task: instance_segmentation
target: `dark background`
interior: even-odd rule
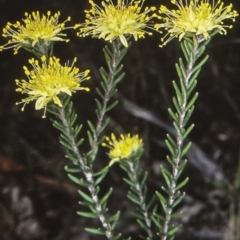
[[[52,127],[49,116],[43,120],[41,111],[35,111],[33,102],[25,107],[24,113],[15,103],[20,100],[21,95],[15,92],[15,79],[25,78],[22,68],[32,56],[22,49],[14,57],[12,49],[0,52],[0,221],[0,239],[9,240],[70,240],[105,239],[100,237],[91,237],[83,231],[85,227],[97,226],[98,222],[78,217],[75,212],[82,208],[76,203],[81,199],[77,192],[77,186],[68,180],[63,167],[70,162],[64,158],[64,151],[58,142],[58,132]],[[239,160],[240,120],[240,26],[238,17],[233,29],[228,30],[227,36],[216,35],[205,51],[209,58],[198,78],[197,90],[199,94],[194,113],[190,121],[196,124],[190,137],[194,144],[187,157],[189,162],[183,174],[191,179],[185,187],[186,196],[180,207],[184,214],[176,222],[184,224],[176,239],[212,239],[239,240],[230,235],[240,229],[240,215],[234,207],[239,204],[239,192],[234,190],[234,183],[236,179]],[[164,141],[168,128],[172,128],[172,121],[167,112],[168,108],[172,106],[171,99],[174,93],[171,83],[173,79],[178,80],[174,68],[175,64],[182,55],[176,39],[163,48],[159,48],[160,36],[156,34],[133,43],[123,62],[126,75],[119,85],[119,93],[117,97],[120,102],[116,108],[107,115],[111,120],[106,133],[137,133],[143,138],[145,151],[142,161],[142,168],[149,171],[149,196],[164,184],[159,168],[160,164],[168,166],[165,157],[168,153]],[[98,70],[102,66],[106,66],[102,52],[105,41],[90,38],[78,38],[74,30],[67,30],[67,35],[71,39],[70,43],[56,43],[54,52],[63,62],[78,57],[77,65],[81,70],[90,69],[92,79],[84,84],[91,88],[90,94],[83,91],[76,93],[73,98],[79,121],[87,128],[86,120],[96,121],[94,110],[95,87],[99,85],[101,79]],[[43,13],[61,11],[60,22],[71,16],[72,20],[68,25],[84,22],[84,9],[89,9],[88,0],[53,1],[9,0],[0,0],[0,30],[9,22],[14,22],[24,17],[24,12],[39,11]],[[133,207],[126,199],[127,187],[121,180],[124,174],[116,163],[112,168],[102,186],[103,193],[110,187],[114,187],[114,192],[110,199],[109,210],[111,214],[120,209],[122,213],[116,230],[122,232],[125,237],[131,235],[133,239],[138,239],[139,228],[131,214]],[[95,163],[97,168],[105,166],[110,161],[102,148]],[[147,5],[169,4],[170,1],[160,1],[148,0]],[[236,0],[231,2],[239,13],[240,2]],[[7,39],[1,37],[0,44],[6,43]],[[84,150],[88,148],[87,140],[83,146]],[[234,217],[239,221],[234,225]],[[226,6],[231,1],[225,0]],[[86,137],[85,130],[82,136]]]

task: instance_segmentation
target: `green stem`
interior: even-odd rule
[[[176,186],[177,188],[177,183],[179,171],[179,167],[181,160],[181,156],[183,144],[183,138],[185,130],[184,122],[187,111],[188,98],[183,96],[185,94],[182,94],[182,99],[180,107],[181,110],[179,114],[179,121],[178,123],[179,127],[177,131],[176,142],[175,152],[173,156],[173,163],[171,185],[169,189],[169,194],[167,208],[165,216],[164,224],[162,234],[162,240],[167,240],[169,229],[169,225],[170,223],[173,210],[173,204],[176,197],[177,191]],[[186,73],[183,77],[184,90],[187,91],[189,88],[189,80],[191,79],[192,73],[197,56],[198,50],[198,44],[197,39],[193,39],[193,46],[190,59],[187,65]]]
[[[87,182],[87,187],[90,193],[95,205],[95,209],[98,213],[98,217],[105,231],[106,238],[110,240],[113,239],[113,233],[111,227],[103,213],[103,210],[101,205],[97,194],[98,192],[95,186],[96,185],[93,178],[93,172],[91,167],[90,166],[86,166],[82,156],[77,146],[77,144],[71,127],[66,114],[65,109],[66,108],[59,108],[59,116],[64,126],[66,132],[66,136],[67,136],[72,147],[72,149],[79,163],[81,169],[84,174],[85,177]]]
[[[120,55],[121,46],[123,45],[121,43],[118,37],[112,44],[114,44],[113,49],[113,53],[110,64],[111,68],[110,70],[109,68],[109,72],[107,80],[107,88],[104,95],[102,107],[98,116],[98,120],[96,126],[96,130],[94,134],[93,139],[91,146],[92,153],[93,151],[94,153],[98,145],[98,142],[99,136],[101,132],[103,120],[106,113],[107,105],[110,99],[110,94],[113,87],[115,75],[116,71],[118,66],[117,61]]]
[[[149,238],[151,239],[153,238],[153,234],[151,228],[151,219],[150,219],[147,207],[145,200],[145,196],[144,195],[143,190],[140,183],[138,179],[138,174],[134,164],[133,161],[130,160],[126,161],[126,162],[128,166],[129,173],[131,174],[136,193],[137,192],[140,203],[141,212],[144,218],[147,229],[145,229],[147,233]]]

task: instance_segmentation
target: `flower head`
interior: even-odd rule
[[[101,4],[102,4],[102,8],[95,4],[93,0],[88,0],[92,7],[89,11],[85,9],[86,17],[85,23],[80,24],[80,31],[77,36],[84,37],[90,35],[105,39],[107,41],[111,42],[115,39],[119,37],[122,44],[127,48],[128,44],[126,37],[132,35],[136,41],[139,38],[144,38],[145,34],[152,35],[152,33],[145,28],[154,29],[149,22],[156,14],[149,14],[157,9],[154,7],[147,7],[141,12],[143,4],[145,0],[131,0],[130,2],[127,0],[118,0],[117,6],[113,4],[112,0],[103,0]]]
[[[224,4],[221,0],[213,1],[213,3],[209,3],[209,0],[186,0],[184,4],[182,0],[172,0],[171,2],[177,6],[178,10],[168,10],[165,6],[161,6],[159,12],[160,14],[158,18],[165,23],[160,24],[156,24],[155,27],[157,29],[163,28],[169,32],[162,38],[163,44],[164,45],[171,40],[176,37],[178,37],[180,41],[186,34],[202,35],[206,39],[210,38],[209,34],[212,30],[217,29],[220,34],[226,34],[226,28],[232,28],[232,25],[226,25],[222,22],[227,19],[232,19],[233,23],[238,15],[237,11],[232,10],[232,4],[225,7],[223,6]]]
[[[47,61],[46,57],[42,55],[41,61],[43,63],[39,64],[38,60],[30,59],[29,62],[32,66],[34,70],[29,70],[25,65],[23,68],[29,80],[16,80],[16,84],[18,87],[15,91],[30,95],[17,104],[22,103],[24,104],[22,110],[24,110],[25,105],[32,101],[36,101],[35,105],[35,109],[38,110],[44,108],[44,113],[43,117],[45,117],[47,104],[52,101],[61,108],[62,106],[61,100],[59,98],[59,94],[65,93],[71,96],[73,91],[74,92],[77,90],[84,90],[89,91],[89,88],[81,87],[80,84],[82,81],[90,79],[89,74],[89,70],[84,71],[86,72],[79,73],[79,69],[73,66],[76,61],[75,58],[71,66],[68,66],[66,63],[63,67],[60,63],[58,58],[52,57]]]
[[[109,156],[112,160],[110,161],[109,166],[111,166],[114,162],[119,161],[123,159],[128,159],[133,156],[141,149],[142,149],[142,139],[139,139],[138,135],[133,135],[135,136],[131,137],[130,134],[126,135],[121,134],[119,140],[117,140],[114,134],[111,134],[111,138],[107,137],[106,138],[106,142],[107,140],[108,144],[104,143],[102,143],[103,146],[107,146],[111,149],[109,152]]]
[[[58,19],[60,15],[60,12],[56,12],[53,16],[49,10],[45,16],[44,13],[41,17],[38,11],[30,14],[26,12],[25,15],[25,19],[22,19],[23,23],[17,22],[13,24],[13,23],[8,22],[6,26],[3,30],[2,36],[11,38],[6,45],[0,46],[0,50],[12,48],[14,49],[14,54],[18,53],[18,49],[24,46],[29,47],[33,47],[41,40],[47,46],[49,46],[51,42],[58,41],[70,41],[67,39],[63,39],[67,35],[62,33],[62,31],[69,28],[74,28],[72,27],[65,27],[65,23],[70,20],[70,16],[63,23],[58,23]]]

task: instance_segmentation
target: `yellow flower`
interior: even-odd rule
[[[168,10],[165,6],[161,6],[159,12],[160,14],[158,18],[165,23],[160,24],[156,24],[155,27],[157,30],[163,28],[169,32],[162,38],[163,46],[177,36],[180,40],[187,34],[192,34],[199,35],[205,39],[211,38],[210,37],[209,33],[213,30],[217,28],[220,34],[226,34],[226,28],[232,28],[232,25],[226,25],[222,22],[227,19],[232,19],[233,23],[238,15],[237,11],[232,10],[232,4],[225,7],[223,1],[219,0],[217,2],[209,3],[209,0],[186,0],[183,4],[183,0],[172,0],[171,2],[177,6],[178,10]]]
[[[138,135],[134,135],[133,137],[130,137],[130,134],[125,135],[121,134],[119,140],[117,140],[114,134],[111,134],[111,138],[107,137],[106,138],[106,142],[107,140],[108,144],[104,143],[102,143],[102,146],[106,146],[110,148],[111,149],[109,152],[109,156],[112,160],[110,161],[109,166],[110,166],[115,162],[119,161],[122,159],[128,159],[136,154],[142,147],[142,139],[139,139]]]
[[[76,57],[70,67],[66,63],[63,67],[59,62],[59,58],[51,57],[48,62],[46,58],[47,57],[43,56],[41,58],[42,62],[41,66],[38,61],[32,58],[29,61],[33,68],[33,70],[29,70],[25,65],[23,68],[29,80],[16,80],[16,84],[18,87],[15,91],[30,95],[27,98],[23,99],[17,104],[22,103],[24,104],[22,110],[23,111],[26,104],[27,104],[31,101],[36,101],[35,105],[35,109],[38,110],[44,108],[44,113],[43,117],[47,116],[46,115],[46,108],[48,103],[52,102],[62,108],[62,103],[58,96],[60,93],[65,93],[71,96],[73,91],[74,92],[77,90],[84,90],[89,91],[89,88],[81,87],[80,84],[82,81],[90,79],[89,75],[89,70],[84,71],[86,72],[79,73],[79,69],[73,66],[76,61]]]
[[[58,41],[70,41],[67,39],[62,38],[67,34],[63,34],[62,31],[69,28],[74,28],[72,27],[65,27],[65,22],[70,21],[70,17],[62,23],[58,23],[58,19],[60,15],[60,11],[51,16],[51,12],[49,10],[45,16],[44,13],[41,17],[38,11],[30,14],[25,12],[25,19],[21,20],[23,21],[22,25],[19,21],[13,24],[8,22],[6,26],[3,30],[2,36],[11,38],[6,45],[0,46],[0,50],[12,48],[14,49],[14,54],[16,54],[20,48],[24,46],[29,47],[33,47],[42,40],[45,46],[50,46],[51,42]]]
[[[115,39],[119,37],[122,44],[126,47],[128,47],[128,43],[126,37],[132,35],[136,41],[139,38],[144,38],[145,34],[152,35],[152,33],[145,29],[154,29],[150,21],[156,14],[150,14],[150,12],[156,11],[156,7],[145,7],[144,11],[141,12],[143,6],[144,0],[125,0],[118,0],[116,7],[111,0],[105,0],[101,2],[102,8],[95,4],[93,0],[89,0],[89,2],[92,6],[90,10],[85,10],[86,16],[85,24],[80,24],[80,31],[77,36],[84,37],[90,35],[105,39],[107,41],[111,42]]]

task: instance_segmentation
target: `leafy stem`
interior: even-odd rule
[[[101,89],[98,88],[96,89],[98,94],[101,99],[101,103],[98,99],[95,99],[97,106],[96,115],[97,113],[97,123],[94,128],[93,125],[90,121],[88,123],[90,127],[91,131],[90,139],[91,151],[91,157],[92,161],[95,159],[99,142],[100,133],[104,130],[108,122],[108,118],[104,123],[104,119],[106,112],[107,112],[117,105],[117,101],[115,101],[109,105],[110,100],[116,92],[116,86],[119,81],[124,77],[124,73],[122,71],[123,66],[120,64],[128,49],[124,48],[122,49],[123,45],[122,45],[120,40],[118,38],[112,42],[111,48],[110,50],[107,46],[103,49],[106,62],[108,67],[108,72],[103,68],[100,69],[101,77],[102,75]]]
[[[70,179],[79,185],[88,189],[90,195],[79,189],[78,193],[80,194],[83,199],[80,203],[81,205],[88,206],[91,212],[76,212],[81,216],[92,218],[97,218],[100,220],[103,230],[97,229],[86,228],[87,231],[92,233],[97,234],[105,235],[107,239],[112,240],[118,238],[114,237],[113,231],[115,223],[119,217],[119,213],[118,213],[111,217],[112,220],[107,219],[105,215],[107,211],[106,206],[106,202],[112,191],[112,189],[110,189],[101,200],[98,195],[100,189],[99,189],[98,185],[107,173],[108,169],[107,167],[101,170],[97,173],[94,173],[91,165],[87,165],[84,156],[79,152],[79,147],[83,141],[82,139],[78,139],[78,135],[81,129],[82,125],[76,125],[75,123],[77,116],[72,108],[73,106],[69,96],[65,96],[62,98],[63,102],[63,107],[61,108],[53,104],[50,109],[48,107],[48,111],[54,114],[58,119],[53,122],[54,127],[61,131],[60,138],[60,142],[67,150],[66,157],[70,159],[73,163],[73,164],[78,166],[78,168],[70,168],[66,167],[65,169],[69,174]],[[80,179],[71,174],[78,172],[82,172],[84,176],[84,179]]]
[[[96,145],[99,137],[102,124],[106,112],[108,101],[109,103],[110,98],[110,94],[113,86],[113,81],[115,76],[116,66],[117,68],[116,62],[119,56],[120,52],[119,52],[121,45],[120,41],[118,40],[112,44],[116,44],[115,45],[113,48],[113,52],[110,64],[108,64],[112,67],[109,70],[109,72],[107,80],[107,84],[103,100],[103,104],[101,109],[99,112],[98,117],[98,121],[96,127],[96,132],[95,132],[93,141],[92,145],[92,149],[95,148]]]
[[[137,204],[140,211],[139,212],[142,216],[140,219],[139,215],[137,220],[138,222],[143,228],[147,233],[148,237],[148,239],[152,239],[153,238],[153,234],[151,228],[151,218],[150,218],[148,210],[149,206],[147,206],[146,201],[146,190],[145,181],[147,177],[147,172],[144,176],[142,183],[140,183],[139,179],[138,166],[131,159],[126,161],[127,169],[126,169],[129,176],[130,181],[134,184],[131,185],[131,190],[128,195],[129,198],[133,200],[133,199],[137,199],[137,200],[132,202],[138,203]],[[143,219],[144,223],[141,222]],[[126,179],[124,181],[128,182]]]
[[[194,35],[193,34],[192,39],[186,37],[181,45],[186,61],[186,67],[183,60],[179,58],[179,63],[176,64],[176,68],[180,82],[179,86],[174,80],[173,85],[176,95],[173,99],[173,103],[176,110],[169,109],[169,113],[173,119],[173,124],[177,133],[173,138],[171,135],[167,134],[166,144],[171,154],[172,155],[166,157],[172,168],[171,172],[165,167],[161,166],[162,173],[167,185],[166,187],[162,187],[163,191],[167,194],[168,198],[167,199],[159,192],[156,193],[162,205],[164,212],[164,217],[155,214],[154,221],[160,230],[161,240],[173,239],[176,232],[180,227],[172,225],[170,223],[172,219],[180,214],[181,212],[173,213],[173,209],[180,203],[183,198],[185,193],[179,190],[188,182],[188,177],[179,183],[178,180],[186,164],[186,160],[181,160],[191,147],[191,142],[185,145],[184,140],[193,129],[194,125],[187,126],[188,121],[194,110],[194,104],[198,96],[198,93],[192,93],[197,84],[196,78],[200,72],[202,65],[208,60],[208,55],[199,61],[197,61],[204,51],[206,46],[210,40],[201,43],[201,39]],[[162,224],[157,223],[157,218]]]

